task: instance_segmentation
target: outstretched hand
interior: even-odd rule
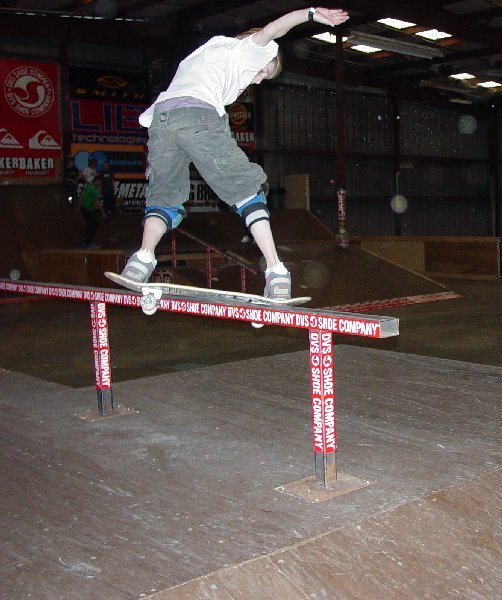
[[[316,7],[314,15],[314,21],[320,23],[332,26],[338,25],[344,22],[349,19],[349,14],[343,9],[331,9],[320,7]]]

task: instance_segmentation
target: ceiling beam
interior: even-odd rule
[[[444,91],[439,89],[419,88],[415,86],[401,85],[397,82],[392,82],[388,80],[366,76],[358,72],[345,68],[344,73],[345,86],[356,88],[372,88],[376,91],[380,90],[389,95],[400,99],[425,103],[431,105],[454,108],[449,99],[459,95],[454,90]],[[331,82],[335,82],[335,70],[334,66],[299,59],[288,53],[285,57],[285,70],[299,75],[308,76]],[[475,112],[477,110],[474,106],[469,109]]]
[[[204,0],[195,4],[191,4],[154,20],[161,21],[175,19],[178,24],[189,25],[204,19],[239,8],[248,4],[254,4],[249,0]],[[145,8],[154,4],[162,4],[157,1],[147,0],[141,0],[123,10],[125,15],[132,15]]]
[[[132,16],[143,10],[147,9],[154,5],[159,4],[159,0],[136,0],[118,11],[117,16],[126,17]]]
[[[500,54],[494,50],[488,51],[484,48],[461,52],[453,53],[440,58],[426,59],[419,59],[414,61],[400,62],[375,69],[371,69],[371,73],[378,76],[391,72],[395,72],[411,68],[422,69],[427,72],[432,66],[452,63],[457,62],[461,63],[463,61],[473,59],[488,60],[488,56]]]
[[[387,17],[397,18],[416,23],[423,26],[440,29],[469,41],[474,42],[502,51],[502,37],[498,31],[472,21],[468,15],[460,16],[437,7],[438,3],[433,0],[423,0],[416,2],[397,0],[381,0],[377,2],[370,0],[344,0],[343,5],[347,9],[374,15],[375,19]],[[327,2],[328,6],[334,3]],[[350,21],[346,24],[350,26]]]
[[[190,48],[192,36],[183,36],[175,40],[170,36],[151,35],[146,24],[123,21],[114,21],[112,27],[109,20],[95,20],[62,18],[56,15],[33,15],[33,16],[4,13],[0,17],[3,32],[12,32],[13,37],[30,38],[50,38],[64,42],[79,41],[120,48],[138,48],[146,51],[150,49],[156,51],[158,55],[162,56],[171,49],[182,47]],[[192,40],[196,38],[195,32]]]
[[[474,19],[478,21],[485,21],[489,22],[495,18],[502,16],[502,6],[496,7],[489,9],[477,11],[469,14],[467,16]]]

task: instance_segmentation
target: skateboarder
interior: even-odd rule
[[[262,80],[276,78],[282,69],[277,44],[274,40],[283,36],[293,27],[310,21],[335,26],[347,20],[349,15],[342,9],[312,8],[292,11],[271,22],[261,29],[248,32],[234,38],[218,36],[212,38],[182,61],[170,85],[139,118],[141,125],[149,128],[146,206],[145,213],[142,246],[129,260],[121,275],[139,282],[146,282],[156,266],[155,248],[165,233],[179,225],[186,213],[183,206],[190,194],[189,163],[193,163],[215,193],[241,216],[264,256],[266,263],[264,296],[272,298],[291,298],[291,279],[288,271],[279,259],[271,230],[265,195],[261,188],[268,178],[260,166],[250,161],[231,136],[225,107],[233,102],[251,84],[259,84]]]

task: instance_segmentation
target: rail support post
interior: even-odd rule
[[[105,302],[90,301],[90,305],[92,336],[94,359],[95,377],[98,407],[98,413],[103,416],[111,416],[114,412],[111,378],[110,353],[108,330],[108,324],[106,304]]]
[[[309,330],[310,352],[310,366],[314,449],[315,469],[315,486],[323,490],[328,490],[337,482],[336,455],[337,442],[336,431],[336,413],[334,379],[334,361],[333,338],[332,333],[316,330]]]

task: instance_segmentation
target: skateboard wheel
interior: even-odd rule
[[[141,298],[140,303],[143,312],[147,315],[153,315],[157,310],[158,306],[158,302],[154,295],[146,295]]]

